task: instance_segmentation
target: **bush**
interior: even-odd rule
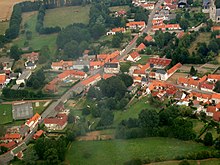
[[[138,158],[135,158],[131,160],[124,163],[124,165],[142,165],[142,160]]]
[[[190,165],[190,164],[187,160],[183,160],[178,164],[181,165]]]

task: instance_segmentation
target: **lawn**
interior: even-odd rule
[[[123,10],[128,11],[129,10],[129,6],[127,5],[123,6],[114,6],[109,8],[110,11],[113,12]]]
[[[140,100],[133,101],[136,103],[129,105],[131,106],[126,109],[128,110],[122,111],[115,111],[114,116],[115,114],[114,118],[114,122],[113,125],[116,126],[123,120],[125,119],[132,118],[138,118],[139,113],[144,109],[152,109],[153,107],[148,103],[146,103],[147,99],[146,97],[145,97]]]
[[[56,26],[65,27],[68,25],[75,23],[80,23],[87,24],[89,23],[89,19],[90,5],[88,5],[83,7],[81,6],[75,6],[58,8],[54,9],[46,10],[46,13],[44,22],[44,26],[47,27]]]
[[[0,35],[6,34],[5,33],[5,32],[9,25],[9,22],[0,22]]]
[[[205,42],[207,45],[209,43],[211,35],[211,33],[206,32],[204,33],[199,33],[199,35],[196,40],[192,43],[190,48],[189,49],[190,54],[192,54],[193,51],[196,51],[197,44],[200,43]]]
[[[199,161],[200,163],[200,165],[220,165],[220,159],[207,159],[205,160],[198,160],[200,161],[196,160],[189,160],[187,161],[191,164],[189,165],[197,165]],[[166,162],[151,163],[153,165],[180,165],[178,164],[182,161],[164,161]]]
[[[4,124],[9,123],[13,121],[12,114],[12,106],[10,105],[0,105],[0,124]]]
[[[24,28],[24,24],[27,24],[27,26],[26,30],[28,30],[32,32],[32,39],[28,41],[29,43],[29,47],[33,48],[35,50],[40,50],[43,46],[47,46],[50,48],[51,52],[51,54],[54,54],[56,50],[56,40],[57,34],[43,35],[38,34],[35,30],[35,27],[37,19],[37,12],[29,12],[31,13],[26,13],[22,14],[23,22],[22,20],[22,25]],[[25,34],[20,34],[18,38],[13,41],[13,44],[15,44],[22,48],[23,47],[25,47],[24,44],[26,40],[26,38]]]
[[[165,159],[170,160],[174,159],[177,156],[185,155],[189,153],[196,152],[204,150],[211,150],[211,149],[201,144],[190,141],[181,141],[176,139],[164,138],[145,138],[143,139],[121,140],[97,141],[83,141],[73,142],[68,149],[66,156],[66,161],[68,164],[87,165],[95,165],[100,164],[113,165],[118,164],[116,165],[121,165],[125,162],[133,158],[138,158],[145,159],[149,158],[154,160],[155,158],[162,157]]]
[[[36,105],[37,104],[33,103],[33,111],[35,115],[37,113],[40,114],[44,111],[46,107],[44,107],[45,102],[39,102],[39,106],[37,108]]]
[[[150,57],[149,55],[141,55],[141,59],[139,61],[138,60],[136,64],[135,62],[135,66],[137,64],[145,65],[148,61]]]

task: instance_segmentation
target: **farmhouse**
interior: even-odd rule
[[[32,73],[30,70],[24,70],[17,80],[16,79],[16,83],[17,85],[21,85],[22,83],[25,84],[26,84],[26,82],[30,77]]]
[[[46,118],[44,119],[44,123],[47,129],[50,130],[62,130],[66,127],[67,123],[67,120],[68,118],[66,114],[58,114],[56,117],[52,118]]]
[[[105,63],[104,66],[104,71],[105,73],[114,74],[118,74],[120,71],[120,65],[117,61],[117,63],[107,62],[109,63]]]
[[[33,115],[33,110],[32,103],[28,102],[19,102],[21,103],[17,103],[13,104],[12,109],[12,115],[14,120],[18,120],[31,118]]]

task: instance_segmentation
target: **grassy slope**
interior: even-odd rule
[[[200,161],[196,160],[189,160],[190,165],[197,165],[199,161],[201,165],[219,165],[220,163],[220,159],[207,159],[205,160],[198,160]],[[168,161],[164,162],[152,163],[152,165],[180,165],[178,164],[182,161]]]
[[[124,10],[127,11],[129,10],[129,6],[127,5],[123,6],[118,6],[110,7],[109,10],[113,12],[116,11]]]
[[[47,10],[46,13],[44,24],[45,28],[46,27],[56,26],[65,27],[70,24],[75,23],[81,23],[88,24],[89,22],[89,12],[90,6],[88,5],[84,7],[80,6],[77,6],[65,7],[53,9]]]
[[[9,22],[0,22],[0,35],[3,35],[8,27],[9,26]]]
[[[5,124],[13,121],[12,114],[12,106],[10,105],[0,105],[0,124]]]
[[[143,159],[148,158],[154,159],[157,157],[162,157],[166,159],[174,159],[174,157],[180,155],[184,155],[190,152],[195,152],[203,150],[210,150],[210,148],[204,146],[204,145],[189,141],[181,141],[176,139],[162,138],[147,138],[143,139],[123,140],[101,141],[89,141],[73,142],[70,148],[68,149],[66,157],[66,161],[71,164],[84,165],[95,165],[100,164],[113,165],[115,164],[120,165],[124,162],[133,158],[139,158]]]

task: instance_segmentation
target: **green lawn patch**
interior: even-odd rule
[[[185,155],[192,152],[196,152],[204,150],[210,150],[212,149],[201,144],[190,141],[183,141],[175,139],[165,138],[142,138],[144,139],[120,140],[98,141],[83,141],[73,142],[67,152],[66,157],[66,162],[71,164],[84,165],[95,165],[100,164],[113,165],[118,164],[116,165],[121,165],[125,162],[133,158],[139,158],[144,159],[149,158],[153,160],[158,157],[162,157],[167,160],[171,160],[178,156]]]
[[[90,5],[86,5],[88,6],[75,6],[58,8],[47,10],[46,9],[46,13],[44,21],[44,26],[47,27],[56,26],[65,27],[68,25],[75,23],[80,23],[87,24],[89,23],[89,19]]]
[[[0,22],[0,35],[6,34],[5,33],[6,29],[9,27],[9,22]]]
[[[129,10],[129,6],[127,5],[123,6],[117,6],[109,7],[109,10],[112,12],[114,12],[122,10],[128,11]]]
[[[46,107],[44,107],[45,102],[39,102],[39,106],[37,107],[35,103],[33,103],[33,111],[35,115],[37,113],[40,114],[44,111]]]
[[[148,61],[150,57],[147,55],[141,55],[141,59],[135,63],[135,65],[138,64],[145,65]]]
[[[7,104],[5,105],[0,105],[0,124],[4,124],[9,123],[13,121],[12,114],[12,106]]]

